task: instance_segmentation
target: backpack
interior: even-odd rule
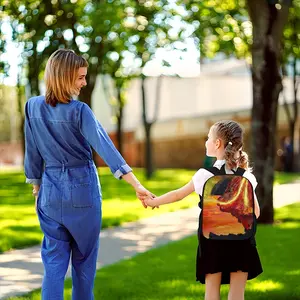
[[[200,197],[200,201],[202,210],[200,215],[199,226],[199,233],[207,239],[218,240],[243,240],[252,238],[254,236],[256,229],[256,219],[254,211],[254,194],[252,184],[247,178],[243,177],[245,170],[239,167],[236,171],[232,170],[235,174],[225,174],[225,163],[220,170],[215,167],[205,169],[215,175],[205,182],[203,189],[202,197]]]

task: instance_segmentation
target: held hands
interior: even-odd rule
[[[153,210],[155,207],[159,208],[159,206],[157,204],[157,198],[155,199],[150,197],[146,197],[144,200],[144,203],[148,206],[152,207]]]
[[[139,199],[144,207],[145,208],[147,208],[146,199],[150,199],[153,200],[156,196],[149,191],[141,185],[139,185],[134,189],[136,190],[136,194]],[[155,207],[159,208],[158,206],[154,206],[148,205],[150,206],[154,209]]]

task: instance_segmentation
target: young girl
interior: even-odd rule
[[[196,279],[205,285],[205,300],[216,300],[220,299],[220,284],[230,284],[228,300],[240,300],[244,299],[244,292],[247,279],[251,279],[256,277],[262,272],[262,268],[256,247],[255,238],[243,240],[213,240],[204,238],[199,232],[199,243],[197,255],[196,274]],[[248,155],[242,150],[243,142],[243,132],[239,124],[233,121],[221,121],[216,123],[210,128],[205,146],[207,156],[218,158],[213,167],[220,169],[225,163],[225,170],[226,174],[231,174],[239,167],[247,170],[243,175],[251,182],[254,190],[258,184],[253,174],[248,171]],[[188,184],[176,190],[172,191],[154,199],[146,198],[145,201],[147,205],[153,207],[181,200],[190,194],[194,191],[202,197],[205,182],[214,175],[206,169],[199,169]],[[256,197],[254,193],[254,207],[256,219],[260,213],[259,205]],[[202,209],[202,201],[200,201],[200,206]]]
[[[45,271],[42,286],[42,300],[63,300],[64,279],[71,256],[73,289],[72,294],[72,300],[94,300],[93,289],[99,243],[102,211],[101,205],[102,201],[101,189],[96,167],[93,162],[91,146],[103,158],[117,179],[122,178],[134,188],[139,198],[152,195],[141,185],[100,124],[89,107],[85,103],[72,99],[73,94],[78,96],[81,89],[86,85],[87,61],[70,50],[60,49],[52,54],[47,63],[45,72],[46,92],[45,96],[34,97],[28,100],[25,107],[25,142],[26,146],[25,157],[25,168],[26,182],[33,185],[33,194],[36,198],[36,206],[41,228],[44,234],[41,253]]]

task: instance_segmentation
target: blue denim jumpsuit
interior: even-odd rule
[[[73,283],[72,300],[86,300],[93,299],[93,290],[102,214],[101,207],[101,189],[96,167],[92,160],[92,153],[91,146],[102,157],[111,170],[115,177],[119,179],[132,170],[116,149],[105,131],[95,117],[92,111],[86,104],[72,99],[69,104],[59,104],[55,107],[46,104],[44,95],[28,99],[25,108],[25,168],[26,182],[31,184],[40,185],[37,210],[41,228],[44,234],[41,251],[44,268],[44,277],[42,287],[42,300],[58,300],[63,299],[64,278],[67,270],[70,257],[72,262],[72,279]]]

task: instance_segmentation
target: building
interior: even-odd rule
[[[244,61],[236,60],[228,60],[204,65],[200,76],[191,78],[167,77],[154,77],[148,78],[146,84],[147,106],[149,121],[153,118],[156,103],[156,91],[158,80],[161,80],[160,98],[157,121],[153,126],[152,135],[152,141],[155,167],[165,167],[198,168],[202,165],[205,154],[204,143],[208,130],[213,123],[221,119],[233,119],[243,124],[246,134],[246,150],[249,151],[250,137],[250,127],[252,103],[252,82],[249,68]],[[127,92],[127,101],[124,111],[123,131],[124,135],[124,156],[130,165],[139,167],[144,166],[144,131],[142,121],[141,83],[138,78],[131,82]],[[92,107],[97,117],[109,133],[113,140],[116,141],[116,126],[113,122],[113,110],[108,98],[114,94],[112,85],[108,78],[99,78],[92,99]],[[288,135],[288,120],[283,105],[283,99],[281,96],[278,114],[278,148],[280,148],[280,141],[281,137]],[[292,86],[292,80],[288,77],[284,82],[286,98],[289,104],[293,101]],[[278,159],[277,167],[280,168]],[[298,121],[298,133],[300,125]]]
[[[146,83],[147,107],[149,121],[153,119],[156,102],[157,83],[160,79],[160,99],[158,106],[157,122],[153,125],[152,134],[153,155],[155,167],[190,168],[196,169],[202,166],[205,155],[204,144],[208,130],[213,123],[221,119],[232,119],[238,121],[244,126],[246,133],[246,139],[245,150],[249,151],[252,101],[252,84],[250,71],[245,62],[240,60],[231,59],[203,64],[201,70],[201,75],[197,77],[184,78],[174,77],[148,77]],[[144,132],[142,120],[141,82],[138,78],[131,82],[127,92],[127,102],[124,108],[123,129],[124,150],[122,154],[131,166],[140,167],[144,166]],[[116,128],[114,108],[112,104],[115,92],[110,78],[98,76],[92,98],[92,108],[98,119],[116,144]],[[14,134],[10,142],[0,144],[0,164],[14,164],[18,165],[22,163],[22,146]],[[280,141],[283,136],[288,136],[288,121],[283,105],[283,100],[281,96],[278,114],[278,150],[280,146]],[[288,77],[284,81],[286,100],[291,104],[293,97],[292,80]],[[16,105],[12,105],[13,109],[11,127],[13,132],[19,132],[17,123],[15,121]],[[299,117],[296,132],[300,132],[300,124]],[[98,165],[104,163],[97,157]],[[277,159],[277,168],[280,169],[279,159]],[[299,134],[298,139],[297,145],[299,145]]]

